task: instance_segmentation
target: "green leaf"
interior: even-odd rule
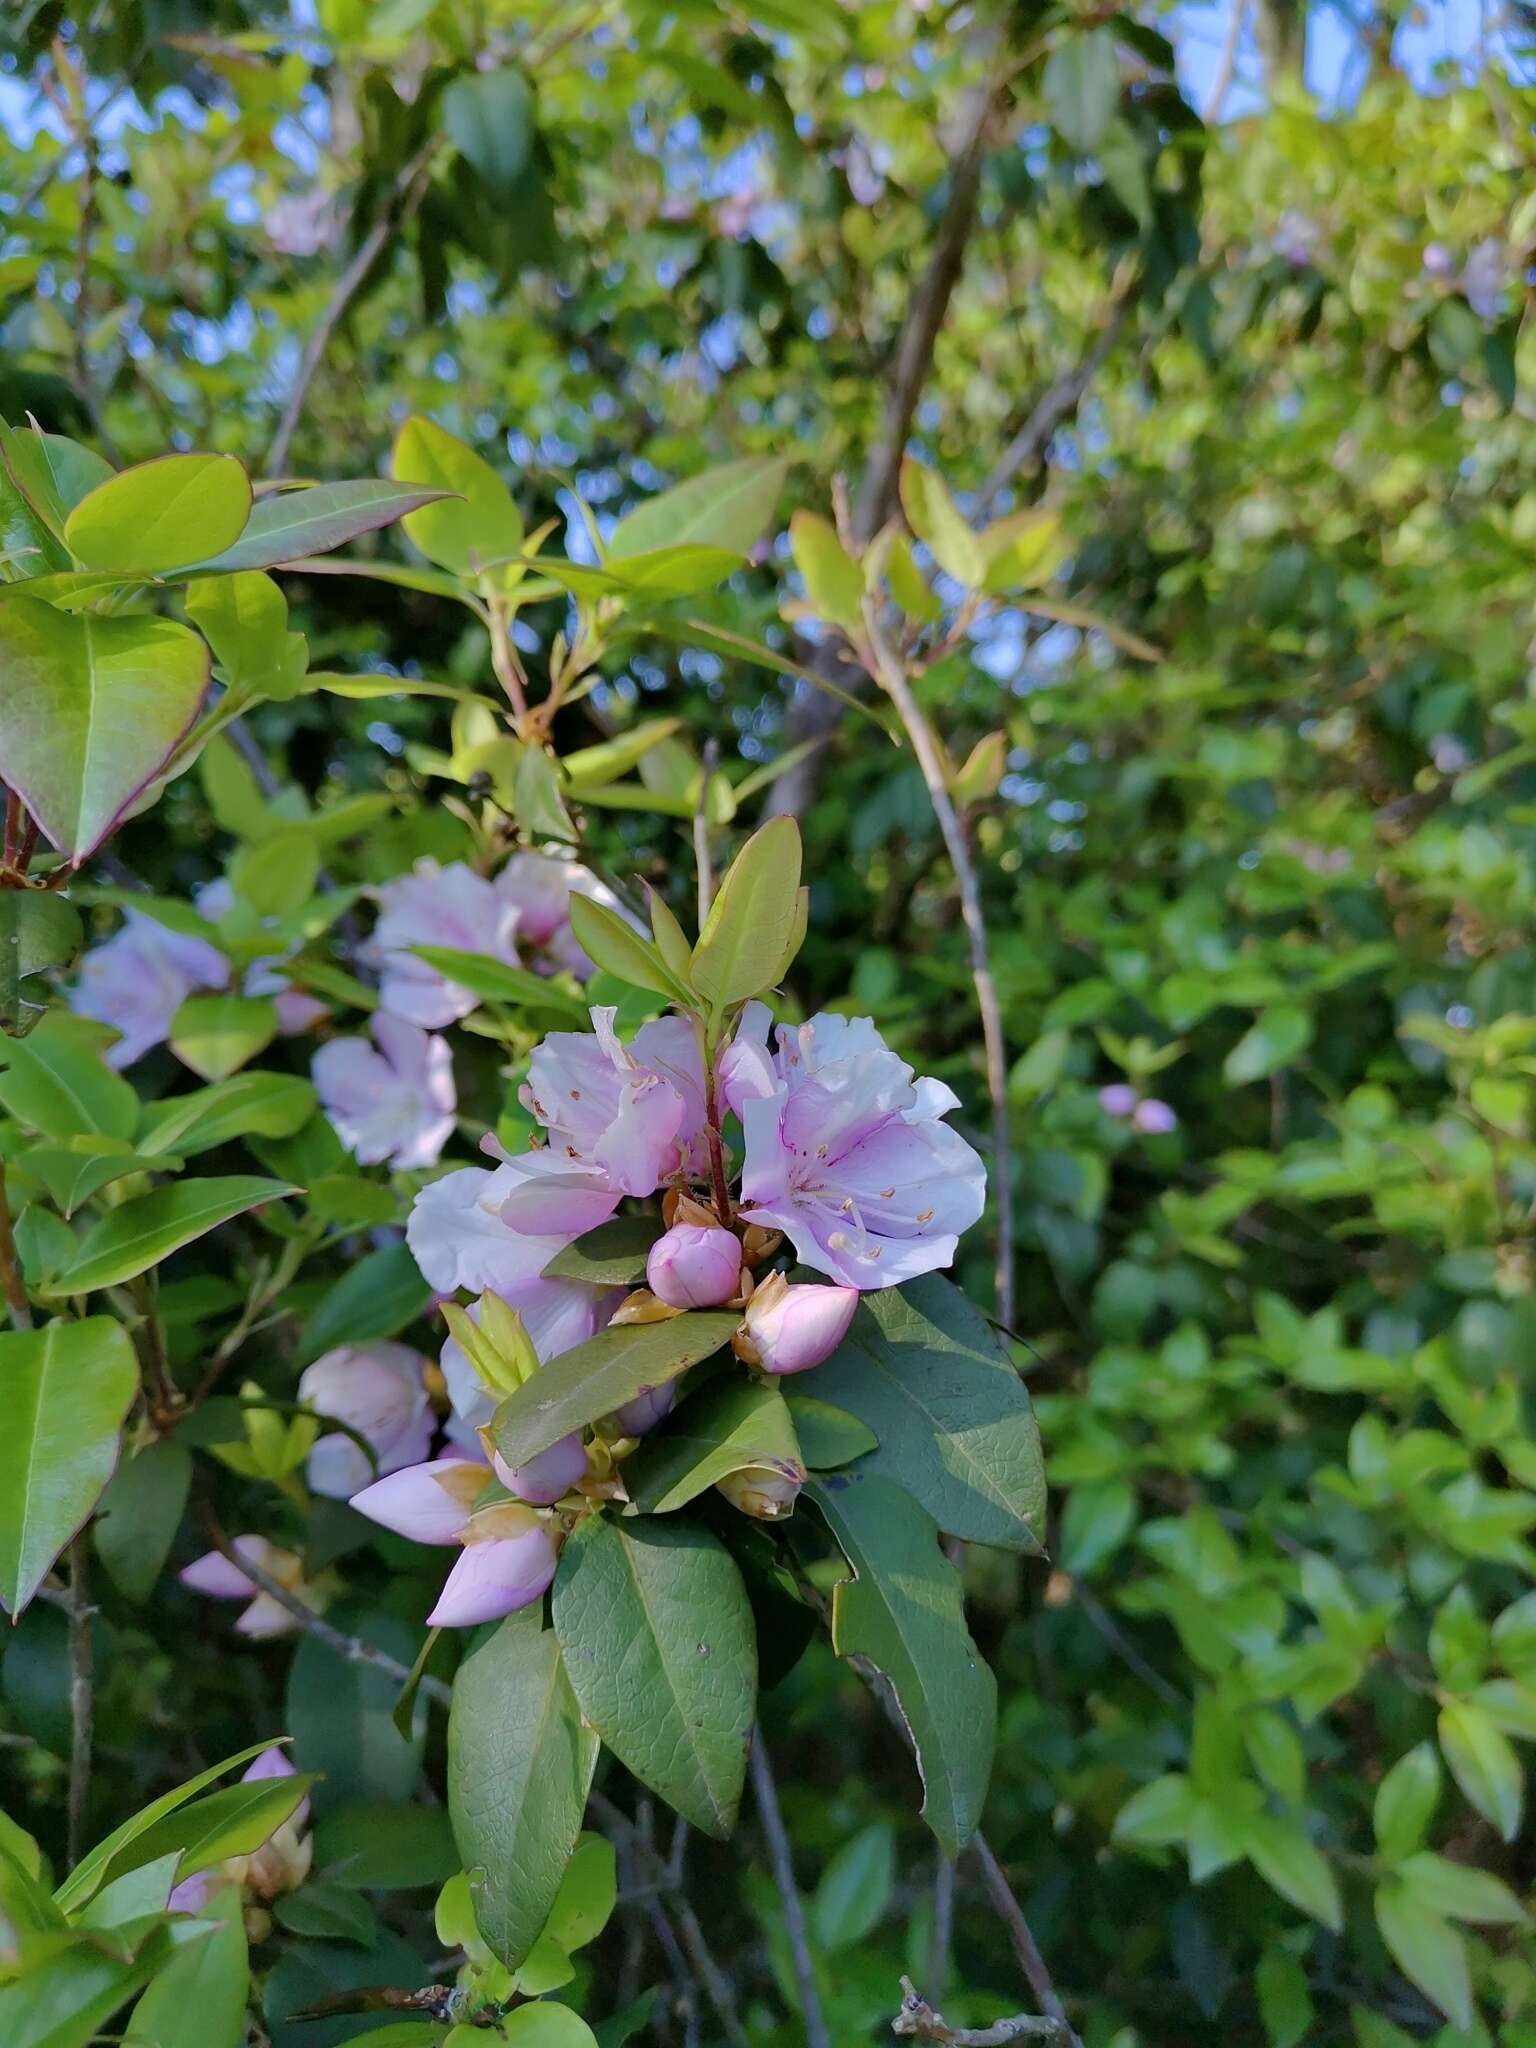
[[[738,1313],[696,1310],[659,1323],[622,1325],[604,1329],[585,1342],[547,1362],[499,1406],[489,1428],[497,1448],[510,1465],[521,1465],[569,1432],[605,1416],[644,1391],[655,1389],[724,1346],[740,1320]]]
[[[265,1049],[278,1034],[278,1012],[273,998],[218,993],[188,997],[177,1009],[171,1025],[170,1044],[177,1057],[199,1077],[211,1083],[226,1079]]]
[[[0,753],[8,780],[54,846],[70,861],[79,862],[105,838],[134,800],[159,774],[196,718],[209,680],[208,652],[199,637],[172,621],[146,616],[112,618],[68,615],[14,590],[0,592],[0,659],[7,685],[0,697]]]
[[[583,1280],[594,1285],[611,1286],[638,1282],[645,1274],[648,1252],[661,1231],[657,1218],[644,1216],[619,1216],[578,1238],[543,1269],[546,1276]]]
[[[627,1768],[692,1824],[720,1840],[729,1835],[739,1807],[756,1699],[756,1644],[746,1593],[737,1567],[715,1538],[693,1522],[621,1521],[593,1515],[567,1539],[555,1582],[552,1611],[571,1684],[586,1720]]]
[[[1187,1841],[1194,1821],[1198,1802],[1189,1778],[1181,1774],[1167,1774],[1152,1781],[1136,1792],[1119,1811],[1113,1826],[1113,1838],[1147,1846],[1166,1846]]]
[[[1243,1824],[1244,1845],[1250,1861],[1273,1890],[1336,1934],[1343,1925],[1342,1903],[1336,1878],[1326,1859],[1298,1825],[1269,1813],[1249,1815]]]
[[[377,1934],[377,1917],[366,1899],[357,1892],[335,1884],[318,1881],[307,1883],[298,1891],[279,1899],[272,1908],[277,1921],[291,1932],[313,1939],[350,1941],[366,1944]]]
[[[403,1739],[392,1717],[399,1681],[365,1663],[343,1658],[316,1634],[303,1635],[289,1667],[285,1721],[298,1755],[323,1778],[325,1802],[368,1800],[410,1800],[419,1778],[425,1735],[424,1702],[412,1716],[410,1739]],[[416,1651],[415,1631],[391,1614],[370,1612],[340,1617],[344,1630],[400,1662],[408,1663]]]
[[[447,1813],[441,1807],[403,1806],[396,1804],[359,1803],[320,1818],[315,1829],[315,1865],[330,1881],[354,1890],[409,1890],[442,1883],[459,1869],[459,1857]]]
[[[1053,125],[1070,148],[1082,155],[1092,152],[1101,140],[1118,106],[1120,91],[1119,66],[1113,38],[1107,30],[1094,29],[1086,33],[1071,33],[1054,48],[1046,64],[1042,85]]]
[[[817,1395],[854,1415],[876,1434],[879,1446],[868,1454],[869,1469],[895,1481],[947,1531],[964,1539],[1020,1550],[1037,1550],[1044,1529],[1045,1483],[1038,1433],[1024,1388],[981,1316],[943,1275],[930,1275],[903,1287],[864,1294],[845,1343],[816,1373]]]
[[[692,1394],[669,1418],[666,1429],[649,1439],[624,1466],[625,1481],[632,1500],[644,1514],[666,1514],[679,1509],[731,1474],[761,1470],[799,1485],[806,1475],[788,1406],[778,1388],[735,1375]]]
[[[1313,1030],[1312,1013],[1293,1005],[1281,1004],[1264,1011],[1228,1054],[1223,1066],[1223,1078],[1231,1085],[1241,1085],[1266,1077],[1292,1062],[1310,1042]]]
[[[0,1333],[0,1384],[5,1388],[5,1427],[0,1432],[0,1603],[14,1617],[29,1603],[44,1576],[95,1506],[116,1464],[121,1426],[138,1387],[138,1366],[128,1334],[110,1317],[94,1316],[71,1322],[52,1321],[35,1330]]]
[[[1499,1832],[1503,1839],[1512,1842],[1518,1831],[1523,1801],[1523,1773],[1518,1757],[1507,1739],[1484,1710],[1466,1701],[1451,1699],[1441,1708],[1436,1728],[1444,1758],[1464,1796]]]
[[[803,1463],[811,1470],[830,1470],[849,1464],[877,1446],[877,1440],[873,1432],[855,1417],[816,1397],[792,1393],[786,1399]]]
[[[996,1684],[966,1628],[960,1575],[939,1548],[937,1528],[909,1492],[870,1470],[874,1453],[855,1472],[811,1477],[807,1486],[856,1576],[839,1582],[833,1591],[832,1644],[841,1657],[865,1656],[888,1679],[909,1730],[924,1788],[923,1815],[947,1856],[957,1857],[978,1826],[990,1778],[996,1728]]]
[[[249,1975],[246,1937],[238,1889],[233,1887],[209,1903],[200,1916],[214,1922],[211,1932],[177,1947],[141,1996],[129,2019],[125,2048],[243,2048]]]
[[[548,978],[484,955],[436,946],[419,946],[408,949],[451,980],[485,1000],[503,1002],[588,1028],[591,1021],[584,1001],[553,984]]]
[[[1438,1804],[1442,1783],[1439,1763],[1433,1745],[1426,1740],[1400,1758],[1384,1775],[1375,1794],[1373,1813],[1374,1829],[1379,1855],[1390,1861],[1398,1861],[1420,1846]]]
[[[313,835],[303,827],[296,826],[264,837],[259,843],[240,848],[231,862],[227,876],[238,900],[263,919],[292,917],[304,907],[314,892],[319,870],[319,854]]]
[[[286,1138],[299,1130],[314,1110],[315,1096],[312,1084],[301,1076],[249,1071],[198,1090],[146,1106],[137,1142],[144,1153],[190,1156],[242,1137]]]
[[[795,565],[805,583],[808,601],[817,616],[854,633],[862,631],[865,591],[862,565],[845,551],[833,525],[821,515],[801,509],[793,515],[790,524],[790,544]]]
[[[841,1846],[824,1870],[811,1903],[811,1929],[820,1948],[833,1952],[859,1944],[872,1932],[889,1907],[895,1879],[895,1835],[890,1823],[879,1822],[866,1827]]]
[[[222,1223],[265,1202],[299,1192],[289,1184],[250,1176],[232,1176],[184,1181],[152,1190],[113,1209],[91,1229],[72,1263],[55,1280],[56,1293],[81,1294],[119,1284],[143,1272]]]
[[[294,562],[309,555],[322,554],[442,498],[440,491],[369,479],[270,493],[259,498],[237,543],[186,566],[199,574],[266,569]]]
[[[1404,1975],[1459,2028],[1468,2029],[1473,2025],[1473,2005],[1465,1941],[1441,1915],[1422,1903],[1400,1877],[1394,1877],[1378,1888],[1374,1902],[1375,1917],[1385,1945]]]
[[[980,588],[987,573],[987,556],[980,540],[961,515],[945,482],[937,473],[923,467],[909,456],[903,459],[900,474],[901,503],[914,536],[926,544],[939,567],[969,589]]]
[[[1314,2010],[1304,1965],[1284,1949],[1270,1946],[1261,1957],[1255,1973],[1255,1988],[1261,2017],[1270,2048],[1297,2048],[1306,2039],[1314,2021]]]
[[[699,544],[745,557],[761,536],[776,509],[788,468],[787,459],[753,456],[709,469],[643,503],[618,522],[608,543],[607,558],[618,560],[665,548]]]
[[[449,1807],[457,1846],[470,1879],[476,1922],[487,1945],[512,1970],[525,1959],[544,1927],[576,1844],[598,1751],[598,1737],[582,1722],[554,1630],[543,1627],[541,1603],[510,1616],[461,1666],[456,1678],[448,1732]]]
[[[572,935],[594,963],[632,986],[663,995],[668,1000],[687,1003],[690,992],[666,966],[657,948],[614,912],[583,895],[573,893],[569,904]]]
[[[59,1009],[50,1013],[24,1044],[0,1040],[0,1103],[23,1126],[60,1140],[91,1134],[118,1141],[129,1140],[139,1119],[139,1105],[132,1086],[109,1068],[100,1055],[101,1028]]]
[[[163,1813],[114,1853],[106,1868],[108,1882],[174,1851],[179,1852],[178,1879],[183,1879],[233,1856],[253,1854],[292,1814],[316,1782],[312,1774],[297,1773],[289,1776],[243,1781]]]
[[[568,788],[579,793],[613,782],[631,771],[651,750],[683,729],[685,721],[677,718],[646,720],[612,738],[574,751],[562,756],[562,766]]]
[[[588,2024],[571,2009],[546,2000],[540,2000],[520,2007],[499,2023],[499,2037],[505,2048],[597,2048],[597,2040]]]
[[[425,483],[454,494],[406,517],[403,523],[408,538],[430,561],[459,575],[473,576],[482,565],[522,554],[524,539],[524,523],[505,483],[489,463],[430,419],[417,415],[407,420],[396,437],[391,466],[396,479]],[[491,80],[509,75],[527,98],[527,89],[517,74],[482,74]],[[471,82],[460,79],[445,96],[445,103]]]
[[[1526,1910],[1510,1887],[1491,1873],[1456,1862],[1427,1851],[1410,1856],[1395,1874],[1420,1903],[1449,1919],[1478,1924],[1523,1924],[1527,1918]]]
[[[441,113],[444,129],[462,156],[477,172],[491,199],[505,206],[520,196],[520,182],[529,165],[536,135],[533,92],[522,72],[505,64],[492,71],[474,71],[456,77],[441,96]],[[396,450],[395,475],[414,474],[418,465],[403,466]],[[422,480],[439,481],[428,469],[420,471]],[[423,548],[434,561],[444,559]],[[431,423],[413,420],[408,427]],[[444,566],[463,567],[449,560]]]
[[[44,530],[54,541],[62,541],[66,517],[81,498],[114,475],[111,465],[93,451],[60,435],[0,425],[0,459],[15,490]],[[62,547],[56,556],[61,565],[68,559]]]
[[[184,1511],[191,1481],[191,1459],[186,1447],[170,1436],[150,1442],[119,1466],[100,1501],[93,1532],[96,1551],[115,1587],[129,1600],[138,1605],[148,1599],[169,1554]]]
[[[280,589],[267,574],[254,570],[223,577],[199,578],[187,587],[185,610],[212,647],[230,686],[242,692],[281,700],[294,696],[305,686],[309,650],[304,635],[288,632],[288,605]]]
[[[600,1834],[583,1833],[568,1864],[543,1934],[571,1953],[594,1940],[610,1920],[617,1900],[617,1872],[614,1845]]]
[[[149,460],[108,478],[79,501],[66,520],[63,536],[82,568],[112,570],[152,576],[179,567],[198,555],[228,549],[241,535],[253,511],[250,482],[239,462],[230,455],[174,454]]]
[[[130,1174],[164,1167],[160,1157],[136,1153],[119,1141],[83,1137],[69,1143],[35,1146],[24,1154],[26,1169],[42,1180],[50,1196],[66,1217],[72,1215],[103,1188]]]
[[[83,928],[78,911],[59,894],[37,890],[8,888],[0,890],[0,1031],[21,1033],[37,1022],[46,1007],[49,994],[46,985],[26,986],[37,976],[70,966],[83,942]]]
[[[305,1325],[298,1344],[297,1361],[305,1365],[340,1343],[361,1343],[395,1336],[425,1310],[432,1294],[406,1245],[394,1245],[374,1250],[353,1266],[325,1293]]]
[[[790,951],[798,923],[802,849],[798,826],[791,817],[775,817],[753,834],[726,872],[692,955],[692,986],[719,1011],[771,987]]]
[[[164,1937],[125,1961],[84,1941],[57,1954],[37,1968],[0,1987],[0,2039],[30,2048],[87,2048],[116,2011],[144,1985],[165,1957]]]

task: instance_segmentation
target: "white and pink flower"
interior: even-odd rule
[[[484,955],[508,965],[517,965],[518,911],[494,885],[461,862],[445,867],[425,856],[410,871],[379,888],[380,912],[364,956],[380,970],[379,1002],[384,1011],[427,1030],[441,1029],[469,1014],[481,1000],[472,990],[454,982],[419,957],[414,948],[435,947]]]
[[[472,1626],[510,1614],[540,1598],[553,1579],[559,1555],[555,1529],[537,1509],[520,1501],[494,1501],[482,1507],[475,1506],[492,1478],[486,1465],[466,1459],[444,1458],[398,1471],[374,1483],[353,1498],[352,1507],[384,1527],[421,1543],[462,1546],[428,1620],[429,1626]]]
[[[179,1572],[180,1582],[190,1590],[210,1598],[248,1603],[233,1625],[237,1633],[260,1641],[292,1633],[300,1627],[300,1621],[242,1571],[236,1562],[218,1551],[211,1551]],[[232,1549],[305,1604],[306,1586],[301,1556],[276,1546],[259,1534],[246,1534],[233,1539]]]
[[[347,1499],[371,1480],[426,1458],[435,1426],[423,1377],[426,1360],[410,1347],[391,1341],[335,1348],[314,1361],[301,1375],[297,1396],[321,1416],[342,1423],[367,1441],[375,1456],[373,1465],[356,1438],[338,1430],[320,1436],[308,1456],[307,1477],[311,1491],[330,1498]]]
[[[403,1170],[434,1166],[455,1125],[456,1095],[449,1049],[446,1040],[382,1010],[369,1021],[372,1044],[360,1037],[336,1037],[317,1050],[310,1069],[321,1105],[343,1145],[361,1165],[388,1163]]]

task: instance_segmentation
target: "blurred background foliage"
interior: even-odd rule
[[[170,447],[230,450],[258,473],[375,474],[402,419],[425,411],[497,463],[533,525],[589,503],[601,525],[663,484],[750,452],[794,459],[787,513],[864,474],[960,178],[979,185],[909,438],[972,515],[1045,505],[1067,544],[1051,598],[1153,644],[1138,661],[1104,631],[1005,608],[927,673],[920,694],[967,782],[1012,1066],[1019,1346],[1051,1457],[1051,1565],[971,1552],[972,1623],[1003,1684],[1002,1739],[987,1824],[1088,2048],[1241,2043],[1536,2044],[1536,1964],[1521,1915],[1536,1872],[1524,1784],[1536,1724],[1533,888],[1536,764],[1530,561],[1536,534],[1533,110],[1521,10],[1488,11],[1472,67],[1411,76],[1394,61],[1397,7],[1355,23],[1354,94],[1319,93],[1304,48],[1339,17],[1285,0],[1238,7],[1236,119],[1219,74],[1194,107],[1174,60],[1187,12],[799,0],[322,0],[300,5],[24,1],[0,26],[0,405],[132,462]],[[707,746],[733,779],[816,738],[772,790],[803,814],[813,910],[792,1000],[865,1011],[920,1069],[952,1080],[981,1131],[986,1097],[953,878],[911,760],[764,670],[658,641],[628,648],[558,734],[568,751],[661,709],[687,726],[644,772],[687,782]],[[857,1686],[817,1651],[765,1701],[834,2041],[882,2035],[906,1968],[955,2021],[979,2026],[1022,2003],[1009,1949],[964,1867],[942,1982],[930,1973],[934,1869],[901,1748]],[[99,1823],[214,1758],[286,1725],[351,1800],[409,1801],[416,1779],[381,1743],[337,1743],[306,1651],[228,1647],[177,1594],[160,1619],[109,1601],[99,1620]],[[249,720],[258,774],[321,805],[380,791],[390,815],[335,864],[344,885],[466,843],[432,770],[448,721],[433,699],[304,696]],[[447,602],[407,587],[322,574],[284,579],[316,666],[478,682],[485,641]],[[696,1852],[691,1886],[755,2044],[803,2040],[776,1895],[751,1832]],[[1,1709],[17,1817],[56,1837],[63,1779],[63,1620],[39,1606],[6,1646]],[[114,842],[129,873],[183,895],[221,870],[239,809],[226,756]],[[595,821],[606,862],[687,894],[686,824],[620,811]],[[778,618],[794,580],[783,535],[715,601],[719,619],[807,659]],[[367,1939],[435,1952],[403,1835]],[[306,1986],[347,1943],[279,1929],[263,1966]],[[1144,1131],[1099,1099],[1118,1083],[1172,1106],[1176,1127]],[[535,669],[565,614],[559,600],[522,613],[518,644]],[[588,1952],[595,2016],[623,1968],[623,1912],[611,1947]],[[977,1231],[956,1277],[987,1300],[991,1251]],[[397,532],[353,551],[409,559]]]

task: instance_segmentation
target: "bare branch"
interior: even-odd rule
[[[1202,117],[1206,124],[1213,125],[1220,120],[1226,99],[1234,79],[1243,30],[1246,22],[1249,0],[1231,0],[1231,8],[1215,73]]]
[[[953,2028],[916,1993],[909,1978],[901,1978],[903,1997],[901,2009],[891,2028],[893,2034],[933,2042],[955,2044],[955,2048],[1006,2048],[1006,2044],[1029,2039],[1062,2044],[1071,2036],[1064,2023],[1048,2017],[1020,2015],[1000,2020],[983,2029]]]
[[[946,1985],[952,1944],[955,1888],[955,1865],[940,1847],[936,1855],[933,1895],[933,1918],[926,1962],[927,1990],[933,1998],[942,1998]]]
[[[985,1836],[979,1830],[971,1843],[993,1905],[1008,1930],[1022,1971],[1044,2016],[1058,2024],[1064,2048],[1081,2048],[1050,1974],[1018,1902]]]
[[[802,1904],[795,1880],[790,1848],[778,1801],[772,1770],[761,1728],[756,1727],[751,1738],[750,1763],[755,1796],[784,1913],[802,2011],[806,2048],[832,2048],[819,1998]]]
[[[72,1870],[83,1855],[90,1786],[93,1733],[93,1657],[92,1620],[94,1612],[88,1601],[88,1534],[83,1528],[70,1545],[67,1605],[71,1739],[67,1810],[66,1857]]]

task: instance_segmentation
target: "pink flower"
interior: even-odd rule
[[[352,1507],[386,1527],[421,1542],[464,1546],[427,1621],[432,1626],[467,1626],[502,1617],[540,1598],[554,1578],[559,1553],[553,1529],[537,1510],[520,1502],[497,1501],[477,1509],[475,1504],[491,1480],[486,1467],[466,1460],[443,1459],[388,1475],[353,1498]]]
[[[212,1551],[180,1571],[179,1579],[188,1589],[211,1598],[249,1602],[235,1623],[236,1632],[257,1640],[294,1632],[301,1625],[275,1598],[260,1589],[222,1552]],[[236,1538],[232,1548],[290,1592],[302,1598],[304,1591],[303,1563],[298,1554],[277,1548],[261,1535],[248,1534]]]
[[[536,1505],[551,1505],[565,1496],[587,1474],[588,1464],[582,1433],[578,1430],[569,1433],[552,1446],[518,1466],[511,1466],[493,1450],[491,1461],[495,1473],[507,1490],[522,1501]]]
[[[1155,1098],[1147,1098],[1137,1105],[1132,1116],[1133,1127],[1142,1135],[1168,1135],[1178,1128],[1178,1118],[1171,1106]]]
[[[533,965],[543,972],[568,971],[583,981],[591,977],[595,967],[576,940],[570,926],[570,896],[583,894],[634,924],[613,892],[577,862],[531,850],[515,853],[494,880],[496,889],[516,910],[518,943],[533,952]]]
[[[778,1376],[808,1370],[825,1361],[843,1342],[858,1304],[859,1292],[855,1287],[789,1283],[781,1274],[773,1273],[758,1286],[745,1309],[744,1322],[747,1338],[763,1370]]]
[[[434,1166],[453,1128],[456,1097],[448,1046],[445,1040],[381,1010],[369,1022],[374,1045],[359,1037],[339,1037],[318,1048],[310,1069],[324,1111],[348,1151],[364,1166],[386,1161],[402,1170]]]
[[[1130,1118],[1134,1113],[1139,1099],[1135,1087],[1127,1083],[1116,1083],[1101,1087],[1098,1096],[1100,1105],[1107,1114],[1118,1119]]]
[[[130,908],[114,937],[84,953],[69,1001],[76,1013],[112,1026],[121,1036],[105,1055],[108,1064],[119,1069],[129,1066],[158,1044],[168,1040],[176,1011],[191,994],[227,987],[231,970],[226,957],[206,940],[170,930],[151,916]]]
[[[379,890],[380,912],[366,953],[380,968],[380,1000],[382,1009],[423,1028],[439,1029],[470,1013],[480,1000],[472,991],[449,980],[418,957],[412,948],[430,946],[483,954],[511,965],[517,964],[516,936],[518,923],[516,908],[491,883],[460,862],[445,868],[429,857],[417,861],[412,871],[386,884]]]
[[[512,1298],[502,1297],[519,1314],[541,1364],[577,1346],[605,1327],[612,1310],[622,1298],[622,1290],[597,1288],[578,1281],[537,1278],[524,1283]],[[490,1422],[502,1395],[485,1387],[459,1343],[451,1336],[444,1341],[440,1362],[453,1412],[447,1435],[470,1456],[480,1456],[478,1431]],[[482,1302],[477,1300],[465,1311],[478,1328]]]
[[[742,1214],[752,1221],[784,1231],[803,1262],[860,1291],[896,1285],[952,1262],[959,1235],[979,1218],[985,1203],[985,1167],[971,1146],[940,1120],[959,1098],[933,1079],[914,1080],[912,1069],[887,1048],[870,1020],[822,1014],[795,1030],[780,1026],[777,1054],[768,1051],[766,1006],[751,1003],[721,1065],[722,1085],[743,1126]]]
[[[645,1025],[626,1048],[613,1032],[614,1009],[593,1008],[594,1034],[552,1033],[534,1052],[520,1099],[547,1130],[548,1145],[513,1157],[486,1143],[503,1161],[494,1171],[470,1168],[450,1174],[420,1191],[408,1221],[406,1238],[424,1276],[438,1292],[490,1289],[515,1305],[522,1290],[572,1241],[610,1218],[624,1195],[648,1195],[673,1172],[701,1172],[707,1164],[704,1083],[696,1037],[683,1018],[670,1017]]]
[[[347,1499],[372,1478],[424,1460],[435,1428],[423,1379],[424,1358],[406,1345],[382,1342],[332,1349],[310,1365],[299,1380],[298,1397],[320,1415],[348,1425],[370,1443],[377,1463],[374,1468],[355,1439],[336,1431],[320,1437],[309,1454],[307,1473],[310,1490],[330,1498]]]
[[[654,1243],[647,1258],[646,1277],[651,1291],[663,1304],[680,1309],[712,1307],[730,1299],[740,1288],[741,1244],[735,1234],[722,1227],[681,1223],[674,1226]]]

